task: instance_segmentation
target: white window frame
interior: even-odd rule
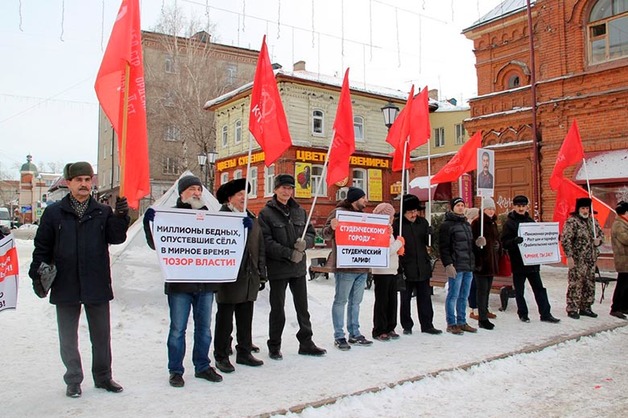
[[[352,186],[362,189],[368,196],[368,189],[367,191],[368,183],[368,174],[366,169],[358,168],[354,168],[352,171]]]
[[[628,26],[628,11],[617,11],[614,1],[610,1],[606,4],[600,0],[592,7],[587,24],[587,36],[588,58],[589,64],[594,65],[628,57],[627,45],[628,41],[625,37],[626,29]],[[604,15],[592,21],[592,13],[604,11]],[[618,43],[611,45],[619,33],[620,37],[623,33],[624,38],[620,38],[623,42]],[[603,29],[603,33],[600,31],[597,35],[593,31]]]
[[[229,180],[229,174],[228,172],[224,172],[220,174],[220,185],[222,185],[228,182]]]
[[[180,174],[179,161],[178,157],[162,157],[162,174],[171,175],[176,175]]]
[[[355,140],[358,141],[364,141],[365,139],[364,124],[364,118],[361,116],[354,116],[353,120],[354,130]],[[360,133],[360,135],[357,134]]]
[[[225,66],[226,83],[230,85],[235,83],[237,79],[237,72],[238,68],[236,64],[230,63]]]
[[[324,111],[320,109],[314,109],[311,114],[312,118],[311,129],[312,135],[317,136],[324,136],[325,128],[325,122],[324,124],[325,115]],[[319,133],[316,129],[316,121],[320,121],[320,131]]]
[[[465,131],[464,126],[461,122],[460,124],[455,124],[455,136],[456,140],[455,143],[456,145],[460,145],[464,144],[465,140]]]
[[[235,144],[240,144],[242,141],[242,121],[240,120],[236,120],[234,126],[234,140]]]
[[[437,127],[439,128],[434,128],[434,147],[437,148],[444,147],[445,145],[445,132],[444,127]]]
[[[311,176],[312,195],[316,195],[320,197],[327,197],[327,185],[325,179],[321,177],[323,170],[323,165],[312,165]],[[319,194],[317,194],[318,186],[318,182],[322,180],[322,186],[321,190]]]
[[[177,74],[176,64],[173,56],[166,56],[165,58],[164,67],[165,73],[173,74]]]
[[[264,196],[267,197],[274,195],[274,188],[275,168],[274,164],[269,167],[264,167]]]
[[[224,124],[221,130],[221,144],[223,148],[226,148],[228,145],[228,126]]]
[[[240,169],[236,170],[235,170],[233,174],[233,179],[241,179],[243,176],[243,171]]]
[[[258,182],[258,167],[251,167],[250,170],[250,175],[248,179],[247,179],[249,184],[250,182],[251,190],[249,194],[248,193],[249,198],[256,198],[257,196]]]

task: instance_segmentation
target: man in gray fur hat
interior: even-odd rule
[[[35,246],[29,272],[35,293],[41,298],[47,297],[48,292],[43,283],[53,281],[50,290],[50,303],[56,306],[61,358],[66,368],[64,379],[67,386],[66,397],[80,398],[83,373],[78,343],[78,328],[81,310],[85,309],[92,346],[92,375],[96,387],[116,394],[124,389],[112,379],[112,363],[109,301],[113,299],[108,248],[110,244],[119,244],[125,241],[129,222],[127,198],[118,196],[114,209],[98,202],[91,196],[93,169],[88,162],[68,163],[63,170],[70,193],[61,200],[50,204],[43,213],[34,241]]]

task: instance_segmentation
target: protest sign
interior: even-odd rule
[[[16,309],[19,271],[19,266],[16,247],[12,235],[8,235],[0,240],[0,311],[7,309]]]
[[[528,223],[520,223],[519,228],[518,235],[523,238],[523,242],[519,244],[519,247],[524,265],[533,265],[555,263],[560,262],[559,239],[559,226],[558,222],[544,222],[536,223],[530,222]]]
[[[188,282],[219,283],[235,281],[240,267],[246,240],[245,230],[242,219],[246,215],[229,212],[212,212],[170,208],[157,208],[152,229],[155,247],[166,282]]]
[[[336,216],[338,223],[335,232],[335,239],[337,247],[337,263],[336,267],[343,268],[366,267],[388,267],[389,259],[390,231],[390,217],[386,215],[379,215],[359,212],[337,211]]]

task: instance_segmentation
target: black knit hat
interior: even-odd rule
[[[288,174],[280,174],[275,177],[274,182],[274,189],[276,189],[282,186],[286,185],[295,188],[295,180],[293,176]]]
[[[450,206],[452,210],[458,203],[465,203],[463,198],[459,197],[454,197],[450,202]]]
[[[514,197],[512,202],[514,206],[515,205],[527,205],[529,202],[528,198],[526,196],[522,195],[518,195]]]
[[[616,209],[615,208],[617,214],[622,215],[628,212],[628,202],[623,201],[619,201],[621,202],[618,202]]]
[[[202,184],[201,180],[197,177],[193,175],[189,175],[183,177],[179,179],[178,184],[178,191],[180,196],[186,189],[187,189],[192,186],[200,186],[202,189]]]
[[[404,213],[409,211],[416,210],[424,210],[426,206],[422,206],[419,198],[416,196],[412,194],[405,194],[403,197],[403,211]]]
[[[220,186],[216,192],[216,197],[219,203],[222,204],[228,202],[229,198],[239,192],[245,189],[246,179],[241,178],[232,180]],[[250,193],[251,187],[250,183],[248,184],[248,189]]]
[[[63,171],[63,175],[66,180],[70,180],[75,177],[80,176],[88,176],[92,177],[94,174],[92,166],[87,162],[78,162],[74,163],[70,163],[66,164]]]
[[[362,189],[355,187],[352,186],[348,188],[346,200],[350,203],[356,202],[356,201],[365,196],[365,192]]]

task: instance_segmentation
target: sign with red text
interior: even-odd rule
[[[358,212],[340,211],[335,213],[338,224],[335,231],[335,238],[337,249],[337,262],[336,267],[340,268],[375,267],[388,267],[390,238],[390,216]]]
[[[152,230],[155,247],[166,282],[175,283],[179,282],[214,283],[234,282],[237,277],[243,254],[246,238],[243,222],[244,215],[230,212],[214,212],[169,208],[155,208],[156,212]]]
[[[518,236],[523,237],[523,242],[518,244],[524,265],[532,265],[556,263],[560,261],[559,240],[559,222],[541,222],[537,223],[529,222],[519,224]]]
[[[17,301],[18,282],[19,272],[19,266],[16,247],[12,235],[8,235],[0,240],[0,311],[7,309],[15,309]]]

